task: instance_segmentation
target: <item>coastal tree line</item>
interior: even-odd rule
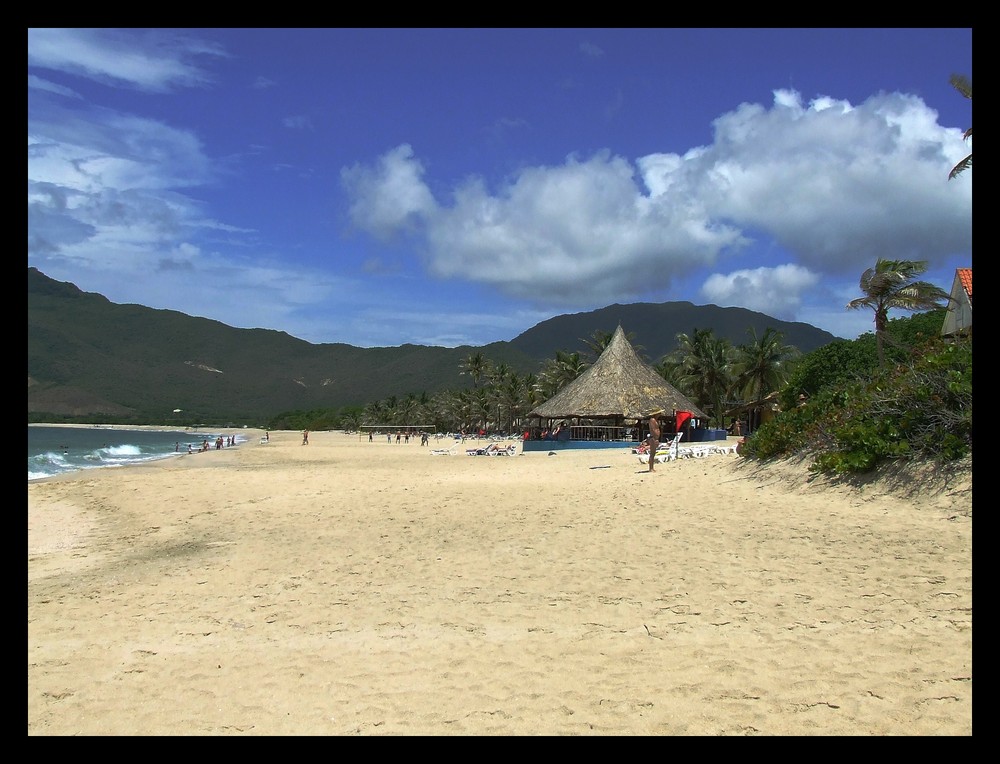
[[[710,414],[712,424],[722,427],[742,405],[775,394],[781,412],[754,432],[743,452],[747,457],[768,458],[804,451],[815,452],[815,469],[844,472],[869,470],[886,459],[925,455],[960,458],[972,448],[972,334],[951,339],[939,336],[949,295],[934,285],[916,278],[926,270],[926,262],[881,259],[859,279],[861,295],[845,307],[873,310],[875,330],[854,340],[838,340],[804,355],[783,342],[781,333],[769,328],[759,336],[751,329],[746,342],[736,345],[704,328],[677,335],[677,348],[651,365],[660,375]],[[537,374],[519,374],[477,350],[466,357],[455,372],[472,380],[472,387],[449,389],[436,394],[410,393],[343,409],[286,413],[269,421],[270,429],[357,429],[365,427],[401,428],[419,424],[440,432],[518,433],[531,410],[563,389],[594,363],[614,335],[598,330],[576,350],[557,350]],[[902,310],[915,314],[905,318],[889,318],[889,310]]]
[[[855,341],[837,341],[803,357],[795,347],[784,343],[782,333],[768,327],[760,336],[751,328],[746,342],[736,345],[706,328],[676,335],[677,348],[651,365],[659,375],[709,413],[711,425],[726,427],[734,409],[782,390],[791,401],[798,396],[813,397],[824,385],[845,381],[840,371],[849,371],[853,379],[870,375],[887,364],[886,346],[892,348],[888,359],[898,362],[943,319],[941,303],[950,297],[934,285],[915,278],[926,270],[926,262],[881,259],[859,279],[862,295],[847,305],[848,309],[870,308],[874,314],[875,357],[870,357],[867,335]],[[508,434],[520,431],[529,412],[575,380],[593,364],[611,341],[613,332],[598,330],[576,350],[557,350],[538,373],[517,374],[507,363],[493,361],[480,350],[469,354],[456,369],[456,376],[467,376],[473,385],[444,390],[430,397],[425,391],[371,401],[368,405],[286,413],[269,421],[271,429],[356,429],[375,426],[402,427],[425,424],[441,432],[488,432]],[[916,335],[890,323],[888,312],[893,309],[914,312],[940,309]],[[799,369],[809,369],[809,375],[795,373]],[[633,345],[641,356],[642,346]],[[626,335],[634,344],[634,334]]]

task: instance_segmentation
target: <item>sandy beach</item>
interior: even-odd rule
[[[468,457],[460,445],[449,455],[430,455],[452,441],[398,445],[341,433],[314,432],[304,447],[300,433],[241,431],[248,444],[129,468],[95,470],[28,484],[28,735],[302,735],[705,735],[744,736],[825,735],[966,736],[972,734],[972,469],[955,474],[903,473],[850,483],[812,477],[801,463],[762,467],[730,454],[665,463],[650,475],[626,449]]]

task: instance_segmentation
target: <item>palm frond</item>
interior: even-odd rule
[[[964,75],[952,74],[949,79],[950,84],[962,95],[966,98],[972,100],[972,85],[970,80]]]
[[[972,154],[969,154],[950,171],[949,176],[949,180],[954,178],[966,170],[972,168]]]

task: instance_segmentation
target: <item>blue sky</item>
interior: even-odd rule
[[[871,311],[846,311],[862,272],[879,257],[928,261],[926,279],[949,291],[956,267],[971,267],[972,170],[948,181],[949,169],[970,151],[971,104],[948,83],[953,72],[972,78],[972,29],[197,29],[28,29],[28,264],[107,299],[213,318],[233,327],[278,329],[312,343],[340,342],[363,347],[415,344],[453,346],[509,340],[547,318],[621,303],[674,301],[743,307],[852,338],[873,328]]]

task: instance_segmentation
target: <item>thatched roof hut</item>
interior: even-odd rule
[[[688,398],[662,378],[651,366],[640,359],[619,325],[610,342],[597,361],[557,394],[530,412],[528,416],[546,419],[569,419],[574,418],[628,420],[641,420],[655,412],[690,411],[695,417],[707,419],[706,415]]]

